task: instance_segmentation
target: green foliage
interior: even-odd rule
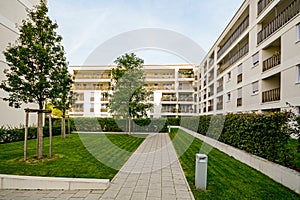
[[[150,94],[145,87],[145,80],[144,73],[142,68],[144,61],[136,56],[133,52],[130,54],[126,54],[117,58],[115,61],[116,67],[112,69],[113,87],[113,93],[110,99],[109,105],[110,111],[115,117],[127,118],[132,119],[132,118],[145,117],[147,112],[153,105],[145,101]]]
[[[62,37],[55,32],[58,26],[55,22],[54,24],[47,15],[48,9],[44,0],[41,0],[41,3],[33,10],[28,13],[28,19],[22,21],[22,25],[19,27],[20,35],[15,44],[10,44],[4,52],[5,57],[9,68],[3,71],[8,80],[3,80],[0,86],[0,88],[8,93],[8,98],[4,98],[5,101],[8,101],[10,106],[19,108],[22,103],[37,103],[42,110],[44,101],[47,99],[55,98],[57,94],[59,94],[58,88],[60,76],[66,72],[67,68],[67,63],[64,54],[64,47],[61,45]]]
[[[214,116],[202,116],[189,118],[188,123],[181,125],[187,128],[194,130],[198,125],[198,133],[217,139],[220,141],[250,153],[280,164],[291,167],[293,164],[293,156],[292,149],[287,147],[290,135],[293,131],[290,125],[290,120],[293,115],[291,112],[275,112],[277,113],[263,114],[227,114],[223,124],[221,118],[217,118]],[[220,138],[219,136],[213,133],[217,133],[218,131],[221,132]],[[210,133],[210,135],[206,134]]]

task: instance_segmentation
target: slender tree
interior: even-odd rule
[[[22,25],[18,26],[20,34],[18,38],[14,44],[10,44],[4,52],[5,57],[9,68],[3,71],[7,78],[7,79],[1,82],[1,88],[8,93],[8,97],[3,100],[9,101],[9,105],[18,109],[22,103],[36,103],[41,111],[44,108],[46,100],[55,98],[57,94],[60,94],[57,85],[58,79],[57,75],[65,72],[67,65],[63,46],[61,45],[62,37],[55,32],[58,27],[57,23],[52,22],[50,18],[47,16],[48,10],[45,0],[41,0],[39,5],[28,12],[28,18],[22,21]],[[38,112],[38,120],[37,151],[38,159],[42,158],[43,129],[42,128],[42,112]]]
[[[114,116],[125,118],[128,120],[128,133],[131,134],[131,120],[134,118],[145,117],[147,113],[146,112],[153,106],[146,101],[150,93],[146,90],[144,73],[142,69],[144,61],[136,56],[133,52],[130,54],[126,54],[119,57],[115,60],[116,68],[112,69],[113,87],[113,93],[110,99],[109,105],[110,111]]]

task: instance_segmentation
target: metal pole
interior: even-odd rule
[[[27,157],[27,146],[28,130],[28,124],[29,118],[28,120],[29,116],[29,112],[25,109],[26,114],[25,121],[25,128],[24,143],[24,161],[26,161]]]
[[[49,115],[49,144],[50,142],[49,147],[49,156],[51,159],[52,155],[52,123],[51,112]]]

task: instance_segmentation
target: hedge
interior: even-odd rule
[[[267,159],[274,162],[287,166],[291,166],[293,163],[293,155],[292,150],[287,147],[291,132],[292,131],[289,122],[292,117],[292,113],[288,112],[275,112],[277,113],[263,114],[227,114],[224,119],[224,116],[216,117],[208,116],[190,117],[187,121],[191,122],[183,126],[189,129],[197,129],[198,133],[217,139],[222,142],[250,153]],[[218,130],[221,134],[214,135]],[[210,132],[210,136],[206,134]],[[210,123],[213,119],[214,121]]]

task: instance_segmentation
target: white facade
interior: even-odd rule
[[[6,79],[5,75],[3,74],[3,70],[7,68],[7,66],[3,52],[5,50],[9,43],[13,43],[17,38],[19,34],[17,27],[16,29],[16,24],[21,24],[22,20],[26,18],[27,14],[26,10],[31,8],[39,3],[39,0],[1,0],[0,3],[0,81]],[[25,106],[19,109],[15,109],[8,106],[8,102],[5,102],[1,99],[7,96],[7,95],[4,91],[0,90],[0,111],[1,115],[0,122],[0,126],[19,126],[20,124],[24,124],[24,119],[25,115],[24,110]],[[33,119],[29,121],[34,122]]]
[[[148,113],[149,117],[155,117],[153,118],[172,116],[172,117],[185,116],[192,116],[196,114],[196,109],[193,85],[194,79],[194,72],[195,66],[191,64],[178,64],[174,65],[144,65],[145,79],[149,89],[153,93],[150,98],[150,102],[154,104],[153,109]],[[78,96],[76,101],[70,113],[70,116],[97,117],[111,117],[108,108],[107,110],[108,99],[105,95],[107,92],[110,93],[111,71],[112,67],[98,66],[72,66],[71,69],[74,75],[74,82],[73,90]]]
[[[242,5],[201,63],[198,68],[196,84],[198,89],[199,98],[197,103],[198,107],[198,113],[202,115],[235,112],[264,112],[284,109],[288,108],[286,102],[296,107],[299,113],[300,101],[300,4],[300,0],[245,0]]]

